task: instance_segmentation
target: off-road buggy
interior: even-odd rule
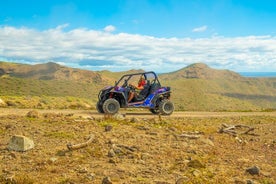
[[[170,96],[171,92],[170,87],[162,87],[159,81],[157,76],[154,72],[150,71],[151,72],[136,73],[123,75],[118,82],[115,82],[115,85],[106,87],[99,92],[97,105],[96,106],[99,113],[114,114],[118,112],[120,108],[148,108],[153,114],[157,114],[168,115],[172,114],[174,110],[174,104],[170,100]],[[131,84],[136,83],[136,85],[140,77],[142,77],[146,80],[146,84],[145,84],[143,89],[136,95],[132,101],[128,103],[128,95],[131,90],[135,90]]]

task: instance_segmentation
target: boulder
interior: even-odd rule
[[[252,166],[254,167],[247,168],[246,171],[247,172],[252,175],[259,175],[260,173],[260,168],[257,166]]]
[[[34,144],[33,140],[30,139],[30,138],[20,135],[14,135],[10,140],[8,145],[8,149],[14,151],[26,151],[31,149],[34,148]]]
[[[4,107],[8,105],[4,102],[6,101],[3,101],[0,97],[0,107]]]

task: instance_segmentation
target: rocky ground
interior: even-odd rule
[[[81,116],[69,111],[65,113],[55,112],[41,112],[33,110],[28,113],[8,113],[0,115],[0,183],[59,183],[120,183],[131,184],[136,183],[161,184],[204,183],[230,183],[241,184],[251,183],[274,184],[276,180],[276,116],[264,115],[256,115],[226,116],[182,117],[136,116],[126,117],[119,115],[113,117],[95,116]],[[23,135],[34,141],[34,148],[24,152],[13,151],[8,149],[9,142],[13,135]]]

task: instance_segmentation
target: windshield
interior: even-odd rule
[[[143,73],[131,74],[122,76],[122,78],[117,82],[117,86],[124,86],[130,84],[137,85],[141,76],[145,78],[147,81],[147,82],[151,83],[155,83],[155,82],[159,83],[159,82],[155,74],[156,73],[150,72],[145,72],[147,73]]]

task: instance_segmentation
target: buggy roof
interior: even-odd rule
[[[145,80],[149,80],[160,83],[157,76],[155,72],[151,71],[147,71],[149,72],[142,72],[136,73],[126,74],[121,77],[117,83],[117,84],[121,82],[122,80],[127,81],[133,77],[134,76],[144,76]]]

